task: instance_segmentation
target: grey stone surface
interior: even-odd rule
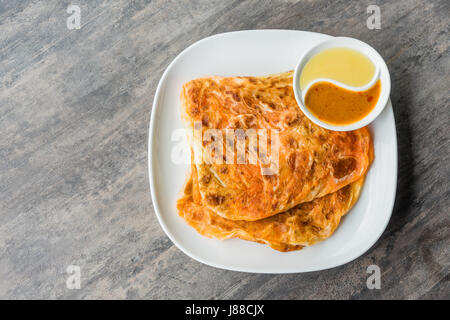
[[[0,1],[0,299],[38,299],[144,298],[155,299],[189,298],[210,299],[294,299],[317,298],[362,299],[368,298],[435,299],[450,298],[449,183],[450,174],[449,157],[450,59],[449,54],[450,2],[413,0],[389,1],[189,1],[185,0],[125,1],[80,1],[81,30],[68,30],[66,25],[68,1]],[[393,86],[391,95],[397,124],[399,155],[398,193],[392,219],[379,241],[365,254],[351,263],[329,270],[304,274],[278,275],[250,274],[220,270],[203,265],[189,258],[174,246],[161,229],[154,214],[149,192],[147,168],[147,141],[151,104],[159,78],[172,59],[188,45],[207,36],[227,31],[263,28],[306,30],[358,38],[374,46],[386,59],[391,72]],[[71,264],[80,265],[82,273],[81,290],[66,289],[66,267]],[[369,264],[378,264],[382,272],[382,290],[368,290],[366,269]],[[366,26],[368,4],[378,4],[381,9],[381,30],[369,30]]]

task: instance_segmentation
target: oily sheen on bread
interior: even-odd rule
[[[200,135],[192,134],[190,138],[194,150],[199,193],[202,199],[201,210],[198,204],[184,200],[184,207],[189,203],[189,210],[183,211],[213,212],[217,221],[219,216],[228,220],[239,220],[238,224],[242,225],[246,221],[254,221],[270,217],[290,209],[298,205],[336,192],[346,186],[355,182],[354,186],[360,185],[373,156],[371,137],[367,128],[346,132],[331,131],[315,125],[302,113],[296,102],[292,86],[292,72],[262,77],[222,77],[216,76],[192,80],[183,85],[181,95],[183,117],[189,128],[193,129],[195,123],[201,123]],[[219,163],[210,160],[215,158],[215,149],[210,148],[213,140],[204,140],[204,134],[209,129],[218,129],[223,131],[230,130],[267,129],[269,133],[267,152],[268,164],[277,164],[277,173],[271,175],[263,174],[263,169],[268,166],[259,160],[255,163],[237,163],[236,158],[230,163]],[[274,141],[279,141],[278,155],[270,154]],[[258,150],[251,150],[247,142],[245,155],[258,154]],[[228,139],[223,139],[223,149],[227,148]],[[272,132],[277,132],[278,140],[272,139]],[[294,243],[307,243],[306,237]],[[235,231],[240,237],[244,237],[242,231]],[[329,196],[337,198],[340,193]],[[291,224],[283,221],[282,226]],[[275,216],[273,221],[278,221],[279,217]],[[230,233],[223,233],[230,237]]]
[[[306,246],[314,244],[331,236],[339,224],[342,216],[346,214],[358,199],[364,178],[359,179],[335,192],[309,202],[298,205],[285,212],[257,221],[230,220],[222,217],[206,206],[199,192],[196,168],[193,166],[191,176],[184,190],[184,196],[176,202],[179,214],[191,227],[196,229],[202,235],[219,239],[226,239],[235,237],[243,239],[267,244],[274,249],[281,251],[299,250]]]

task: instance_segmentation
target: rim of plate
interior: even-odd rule
[[[394,117],[394,142],[396,147],[396,151],[393,156],[394,160],[393,169],[395,173],[395,181],[396,181],[389,206],[389,213],[383,222],[382,231],[363,249],[343,260],[325,267],[321,267],[308,270],[300,270],[290,269],[283,271],[272,271],[263,269],[258,271],[230,265],[226,266],[207,260],[194,254],[185,248],[183,244],[177,241],[167,226],[162,217],[160,208],[157,200],[155,188],[155,176],[153,170],[153,161],[152,157],[155,140],[154,138],[155,120],[155,114],[161,99],[161,92],[168,74],[177,61],[194,47],[213,38],[228,36],[239,33],[253,33],[276,32],[294,32],[324,35],[332,38],[333,36],[315,32],[298,30],[278,29],[261,29],[257,30],[244,30],[221,33],[209,36],[199,40],[188,46],[182,51],[172,60],[163,73],[156,89],[151,110],[150,117],[148,143],[148,167],[150,191],[152,203],[156,217],[162,229],[172,242],[185,254],[195,260],[209,266],[221,269],[240,272],[267,274],[279,274],[302,273],[327,270],[346,264],[356,259],[366,253],[380,238],[386,229],[392,215],[396,197],[398,174],[398,150],[396,129]],[[390,108],[393,118],[392,104],[389,98],[386,108]]]

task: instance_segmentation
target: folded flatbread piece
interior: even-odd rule
[[[286,251],[299,250],[305,246],[308,246],[323,240],[331,236],[339,224],[341,217],[347,213],[358,199],[364,178],[359,179],[335,192],[309,202],[297,205],[286,212],[280,213],[274,216],[256,221],[249,221],[229,220],[220,216],[206,206],[199,192],[196,168],[193,166],[191,177],[185,187],[184,196],[176,202],[179,214],[191,227],[196,229],[202,235],[219,239],[226,239],[235,237],[266,244],[279,251]]]
[[[211,77],[192,80],[183,85],[181,96],[183,117],[189,128],[193,128],[195,123],[201,123],[200,135],[192,134],[190,138],[196,158],[196,169],[198,173],[198,188],[203,200],[202,205],[207,207],[220,216],[227,219],[253,221],[263,219],[288,210],[301,203],[308,202],[334,192],[364,177],[373,155],[371,137],[367,128],[346,132],[331,131],[315,125],[302,113],[296,102],[292,86],[292,72],[264,77]],[[267,129],[268,143],[266,155],[270,161],[263,162],[238,164],[236,158],[229,164],[211,160],[217,160],[217,150],[209,147],[218,141],[204,138],[208,129],[218,129],[224,131],[224,137],[228,129]],[[249,160],[251,154],[260,154],[261,150],[252,150],[247,140],[245,146],[245,155]],[[262,170],[268,166],[272,168],[274,163],[278,171],[271,175],[264,174]],[[229,139],[223,138],[223,162],[229,162],[225,156]],[[279,140],[278,154],[271,153],[272,144]],[[278,140],[273,139],[272,132],[277,132]],[[196,207],[192,203],[190,211]]]

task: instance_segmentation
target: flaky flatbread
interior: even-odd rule
[[[358,199],[364,178],[359,179],[335,192],[309,202],[298,205],[286,212],[280,213],[274,216],[256,221],[249,221],[229,220],[220,216],[204,205],[198,186],[196,167],[193,166],[191,177],[185,187],[184,196],[176,202],[179,214],[191,227],[196,229],[202,235],[219,239],[239,238],[266,244],[277,250],[282,251],[300,250],[302,248],[326,239],[331,236],[339,224],[342,216],[346,214]]]
[[[361,182],[370,164],[373,152],[370,134],[367,128],[346,132],[331,131],[320,127],[311,122],[301,111],[296,102],[292,87],[292,72],[264,77],[211,77],[192,80],[183,85],[181,96],[183,117],[191,130],[195,123],[201,123],[201,137],[191,135],[191,141],[196,157],[196,169],[198,173],[198,190],[203,200],[202,204],[218,215],[229,220],[238,220],[254,221],[266,218],[288,210],[301,203],[308,202],[334,192],[354,182],[350,190],[354,190]],[[256,129],[264,129],[278,132],[279,149],[277,158],[271,153],[273,140],[268,139],[267,155],[270,165],[276,163],[277,172],[272,175],[264,175],[262,170],[268,166],[262,162],[239,164],[235,160],[233,164],[210,162],[217,155],[209,147],[213,141],[204,141],[204,133],[209,129]],[[299,217],[289,219],[285,214],[283,222],[278,224],[280,217],[276,216],[269,228],[266,224],[260,233],[276,232],[276,225],[289,226],[300,223]],[[190,207],[183,212],[206,212],[191,201],[183,200],[182,205]],[[245,152],[247,156],[253,153],[259,154],[259,150],[250,150],[247,144]],[[232,223],[214,216],[214,221],[220,221],[223,225]],[[308,242],[307,238],[302,238],[299,244]],[[336,198],[344,191],[329,196]],[[227,139],[223,139],[223,145],[226,150]],[[243,237],[242,231],[233,231]],[[246,222],[237,221],[238,226]],[[291,237],[287,232],[283,237]],[[229,233],[225,232],[227,237],[232,237]],[[188,219],[193,223],[197,219]]]

